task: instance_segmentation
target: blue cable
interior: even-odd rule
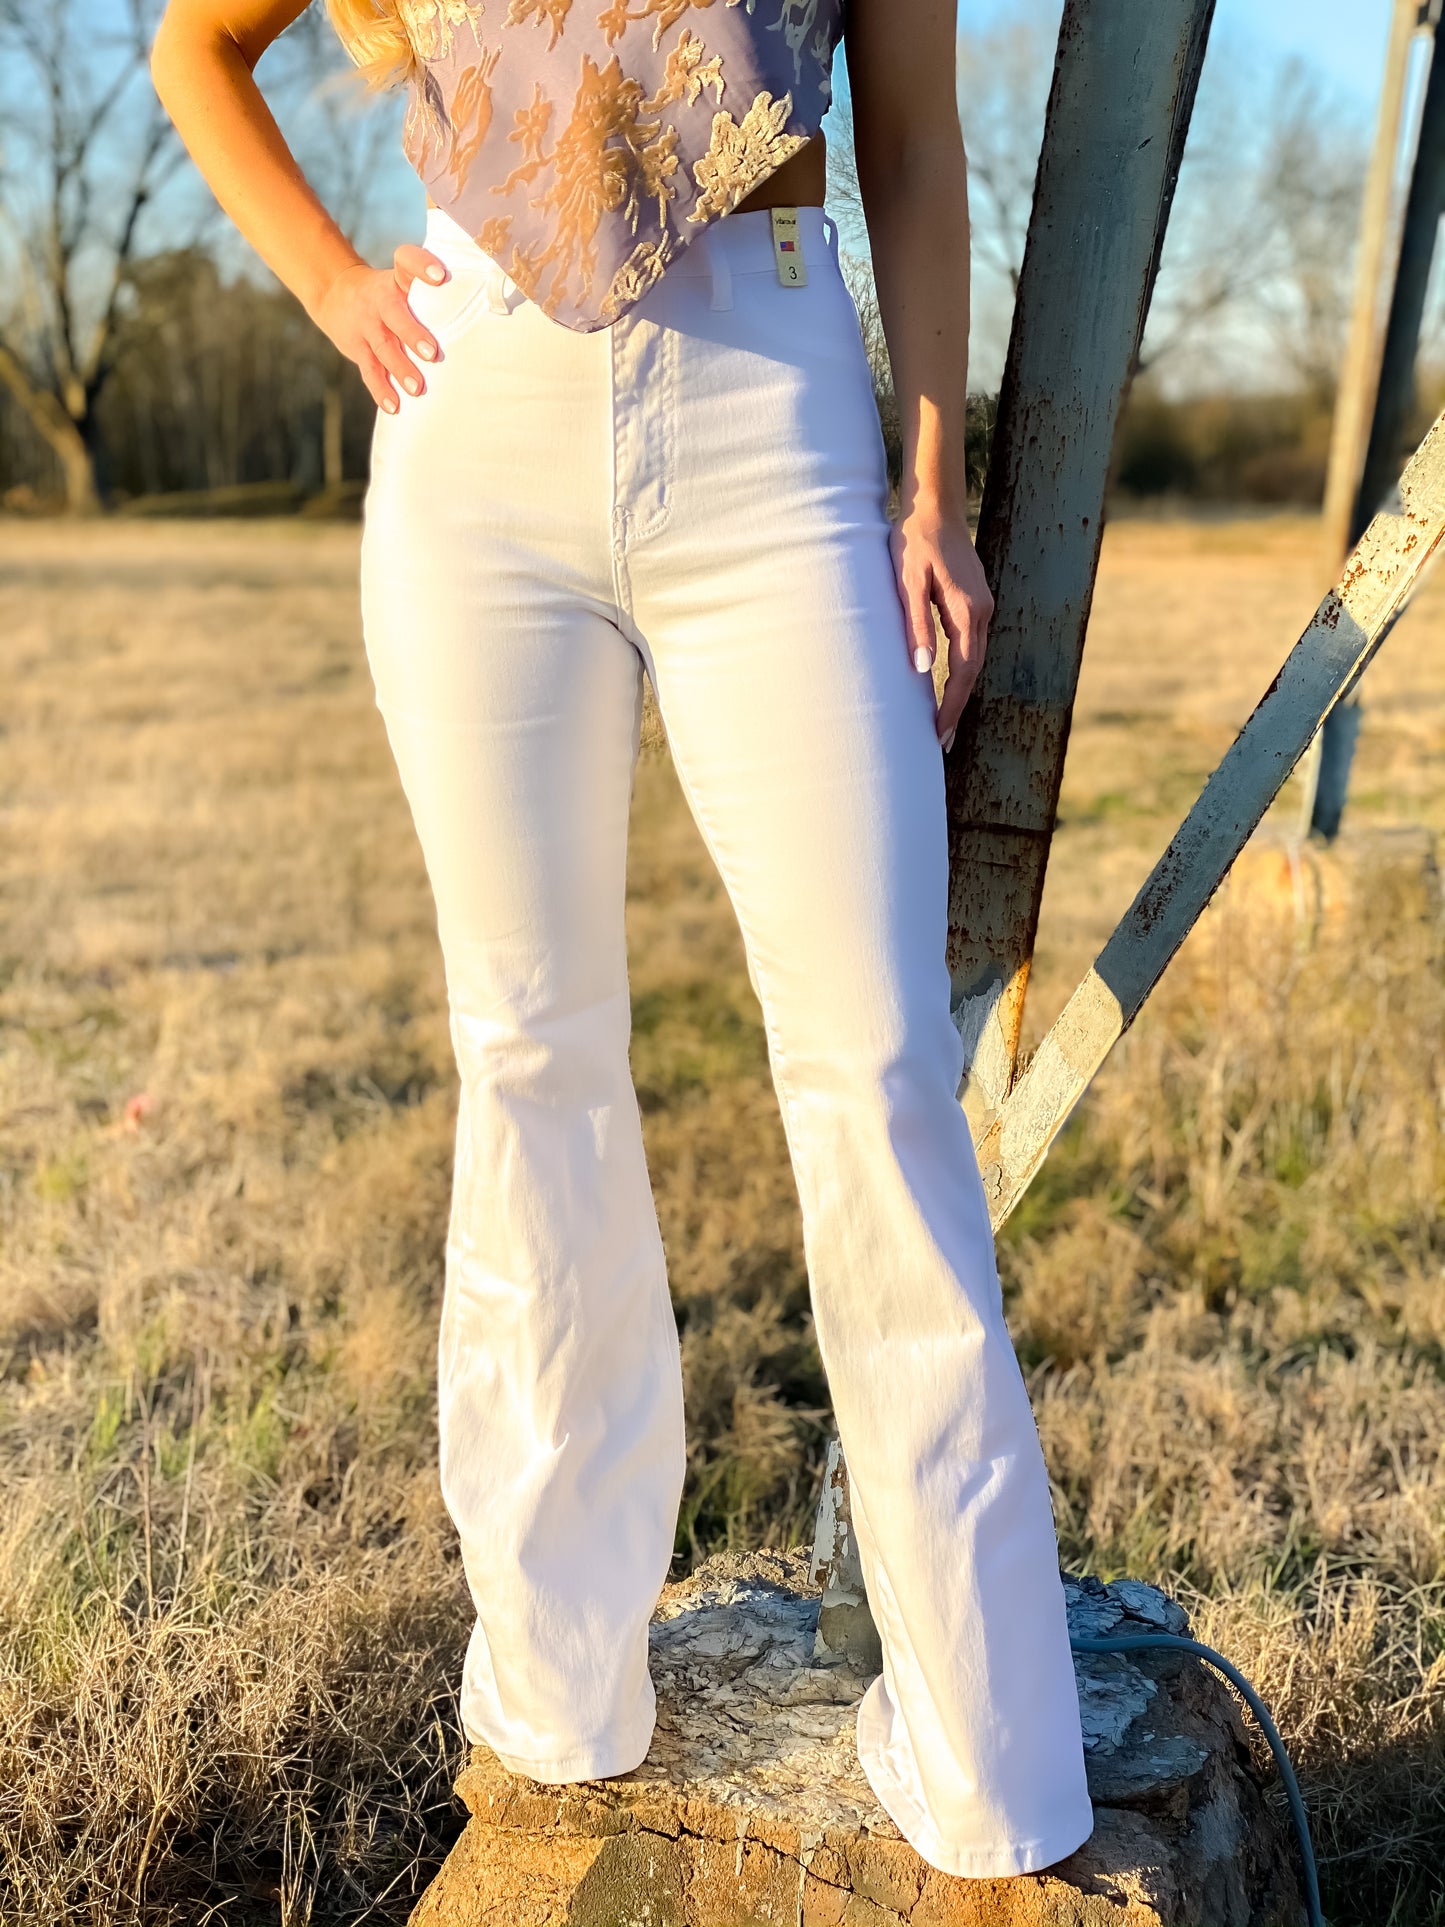
[[[1285,1745],[1263,1701],[1244,1675],[1215,1649],[1187,1637],[1169,1634],[1143,1634],[1112,1637],[1070,1637],[1071,1650],[1087,1653],[1121,1652],[1144,1648],[1160,1648],[1191,1652],[1206,1660],[1224,1674],[1246,1700],[1268,1742],[1286,1790],[1297,1835],[1306,1883],[1306,1903],[1309,1927],[1329,1927],[1322,1909],[1315,1861],[1304,1804]]]

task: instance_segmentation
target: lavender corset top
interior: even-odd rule
[[[831,67],[847,0],[397,0],[418,60],[404,124],[403,148],[429,194],[554,320],[583,333],[607,327],[635,305],[704,224],[730,211],[817,131],[831,98]]]

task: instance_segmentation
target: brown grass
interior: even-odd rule
[[[455,1096],[430,899],[359,648],[354,529],[274,525],[0,526],[0,635],[5,653],[0,1218],[0,1916],[10,1924],[401,1921],[454,1833],[455,1683],[470,1611],[435,1482],[431,1375]],[[1011,1318],[1048,1454],[1066,1560],[1168,1581],[1267,1696],[1303,1772],[1336,1925],[1445,1921],[1445,1288],[1441,934],[1366,893],[1352,924],[1303,952],[1280,920],[1214,910],[1064,1136],[1001,1243]],[[795,1205],[758,1016],[731,914],[678,795],[664,752],[640,765],[629,890],[636,1077],[685,1352],[692,1458],[677,1553],[806,1536],[826,1419]],[[1029,1014],[1037,1038],[1318,598],[1312,523],[1115,523],[1108,537]],[[1359,821],[1445,822],[1445,664],[1439,591],[1429,589],[1372,674],[1354,809]]]

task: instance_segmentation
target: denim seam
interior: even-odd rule
[[[628,513],[619,498],[618,419],[617,401],[618,391],[617,370],[619,330],[615,327],[608,330],[608,421],[610,466],[609,543],[613,592],[619,627],[625,628],[631,619],[630,585],[627,576],[625,553]]]
[[[650,537],[662,530],[670,519],[676,452],[675,423],[678,382],[679,336],[675,328],[659,324],[659,364],[656,390],[641,403],[644,408],[655,411],[659,417],[658,508],[649,518],[630,527],[629,533],[635,541]]]

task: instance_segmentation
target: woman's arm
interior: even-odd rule
[[[406,290],[418,273],[440,282],[447,272],[434,254],[412,243],[401,244],[390,269],[374,270],[359,255],[307,183],[252,75],[264,49],[302,12],[308,0],[170,0],[150,52],[150,71],[157,95],[222,208],[323,331],[357,365],[374,399],[392,413],[399,405],[392,377],[415,394],[425,385],[405,349],[408,345],[425,359],[435,359],[438,346],[407,305]]]
[[[949,646],[949,674],[935,726],[946,750],[982,663],[993,600],[968,532],[965,437],[970,288],[966,160],[956,102],[956,0],[849,0],[844,46],[852,98],[857,170],[903,432],[901,507],[891,538],[910,645],[921,672],[931,672],[934,649],[932,606],[936,603]]]

